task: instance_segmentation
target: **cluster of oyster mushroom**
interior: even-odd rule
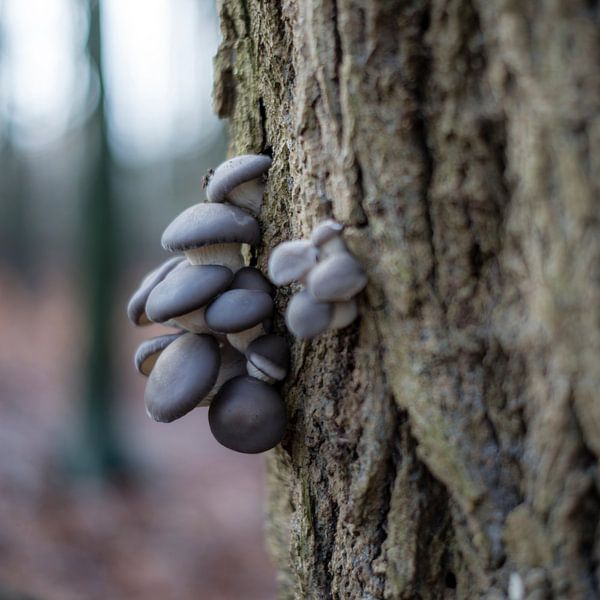
[[[297,240],[284,242],[274,249],[269,259],[269,277],[275,285],[280,286],[299,281],[303,286],[302,290],[293,296],[286,309],[286,323],[290,331],[299,339],[311,339],[330,329],[342,329],[351,324],[358,316],[358,309],[356,297],[367,285],[367,277],[361,265],[349,251],[343,239],[343,226],[330,218],[318,224],[313,231],[310,240]]]
[[[261,209],[266,173],[272,162],[267,155],[243,155],[226,161],[211,174],[206,191],[208,201],[191,206],[174,219],[161,236],[164,250],[184,254],[167,260],[144,278],[128,304],[128,316],[135,325],[158,323],[180,330],[153,338],[141,344],[135,355],[135,364],[140,373],[148,377],[145,393],[145,405],[149,416],[159,422],[170,422],[183,416],[198,406],[209,406],[208,417],[212,433],[221,444],[238,452],[255,453],[273,448],[281,439],[287,426],[284,402],[272,384],[285,378],[289,368],[289,349],[284,339],[269,332],[273,313],[272,286],[259,270],[244,264],[242,245],[256,246],[260,241],[260,229],[256,217]]]

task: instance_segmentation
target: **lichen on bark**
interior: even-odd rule
[[[347,225],[347,241],[371,276],[359,324],[308,343],[293,342],[294,371],[283,388],[291,420],[285,442],[269,456],[269,542],[279,569],[281,598],[502,598],[522,587],[526,597],[598,598],[598,454],[600,450],[600,248],[598,197],[600,134],[599,8],[597,2],[540,0],[320,0],[265,2],[258,0],[221,0],[219,7],[223,38],[215,63],[215,109],[231,125],[231,153],[266,152],[274,156],[262,216],[263,242],[254,259],[264,269],[269,249],[282,240],[306,236],[319,218],[333,216]],[[282,312],[290,293],[282,289],[277,299]]]

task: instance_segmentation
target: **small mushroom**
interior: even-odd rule
[[[311,238],[312,242],[319,250],[319,257],[324,258],[338,252],[346,252],[347,250],[345,243],[342,237],[342,233],[344,229],[343,225],[331,219],[326,219],[317,225],[313,230]]]
[[[267,334],[256,339],[248,345],[246,353],[248,374],[267,383],[272,383],[283,380],[286,376],[289,370],[290,360],[290,352],[287,343],[282,337],[272,334]]]
[[[178,256],[169,259],[145,276],[138,288],[131,297],[127,307],[127,314],[130,321],[137,326],[148,325],[152,323],[148,318],[145,310],[147,298],[156,285],[162,281],[172,270],[187,260],[183,257]]]
[[[316,265],[309,273],[306,280],[307,288],[314,297],[319,300],[333,302],[348,301],[364,289],[367,283],[367,277],[360,263],[348,252],[344,251],[330,255]]]
[[[246,360],[245,356],[234,348],[225,340],[219,342],[220,356],[220,367],[216,382],[211,390],[200,403],[199,406],[208,406],[224,384],[231,379],[246,374]]]
[[[166,347],[183,334],[181,333],[170,334],[158,336],[142,342],[135,353],[134,362],[137,370],[144,376],[149,376],[159,356]]]
[[[241,252],[242,244],[257,245],[260,241],[260,230],[258,222],[245,211],[237,207],[218,203],[202,203],[189,207],[173,220],[163,233],[161,242],[165,249],[172,252],[183,251],[190,262],[195,265],[220,265],[228,267],[235,272],[245,264]]]
[[[226,161],[219,166],[210,177],[206,192],[207,197],[210,202],[227,202],[258,215],[262,205],[265,185],[264,176],[270,167],[272,162],[271,157],[264,155],[241,155]]]
[[[272,296],[274,291],[271,284],[262,273],[256,267],[246,266],[237,271],[230,285],[230,289],[239,289],[260,290],[265,292]]]
[[[220,355],[218,343],[212,336],[186,333],[168,345],[158,358],[148,379],[145,392],[145,403],[148,416],[159,422],[170,422],[183,416],[196,407],[212,389],[217,379],[220,363]]]
[[[303,290],[293,296],[287,307],[285,317],[288,328],[295,336],[301,339],[311,339],[323,333],[329,326],[332,320],[334,309],[331,303],[317,301],[307,290]]]
[[[233,277],[231,270],[227,267],[216,265],[188,265],[177,269],[172,272],[152,290],[147,300],[146,309],[149,320],[160,323],[169,323],[195,333],[208,333],[210,330],[206,324],[204,314],[206,305],[221,292],[227,289]]]
[[[210,428],[217,441],[229,449],[244,453],[257,453],[266,451],[277,445],[284,436],[286,425],[286,412],[283,400],[274,388],[259,380],[249,376],[242,376],[231,380],[225,384],[210,406],[208,415]]]
[[[213,332],[226,334],[230,344],[240,352],[245,353],[247,345],[256,338],[265,334],[264,321],[271,317],[273,310],[273,302],[268,293],[258,290],[233,289],[222,294],[207,307],[205,315],[206,322]]]
[[[332,319],[329,325],[329,329],[343,329],[352,323],[358,316],[358,306],[356,301],[354,298],[344,302],[337,302],[333,304],[333,312]]]
[[[314,245],[308,240],[294,240],[281,243],[273,250],[269,258],[268,269],[269,277],[274,284],[278,286],[286,285],[294,281],[302,281],[308,272],[313,268],[317,261],[318,251]]]

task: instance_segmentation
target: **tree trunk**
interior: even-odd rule
[[[280,597],[304,599],[455,598],[598,598],[600,500],[597,459],[600,452],[600,243],[598,197],[600,158],[600,8],[595,0],[221,0],[220,13],[223,38],[216,60],[215,104],[218,115],[231,119],[231,153],[271,152],[274,160],[262,214],[263,244],[255,258],[263,269],[270,249],[283,240],[306,237],[317,220],[330,215],[347,225],[346,240],[371,275],[358,324],[307,343],[293,342],[294,368],[284,387],[290,422],[285,442],[269,456],[269,539],[280,574]],[[282,289],[277,300],[282,313],[290,294]]]

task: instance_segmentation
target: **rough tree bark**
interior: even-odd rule
[[[254,258],[264,268],[269,248],[283,240],[306,236],[319,219],[330,214],[347,225],[347,242],[371,274],[360,322],[347,330],[293,346],[294,370],[284,388],[290,416],[289,434],[269,459],[270,496],[269,541],[280,572],[280,598],[318,599],[441,598],[599,598],[599,565],[600,343],[600,242],[598,200],[600,156],[600,7],[596,0],[221,0],[220,13],[223,38],[216,60],[215,105],[219,115],[231,121],[231,152],[271,152],[274,160],[262,216],[263,246]],[[278,296],[282,312],[288,299],[285,291]]]

